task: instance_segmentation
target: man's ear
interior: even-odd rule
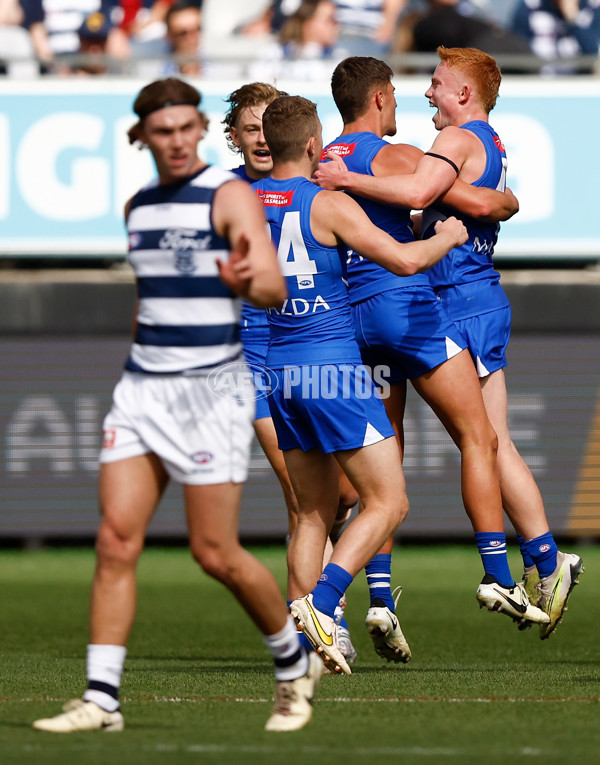
[[[239,148],[240,147],[240,143],[237,129],[233,126],[231,126],[229,136],[230,134],[231,139],[235,146]]]
[[[459,104],[465,104],[471,97],[473,92],[471,86],[467,84],[463,84],[459,90],[458,97],[459,95]]]
[[[315,144],[316,140],[314,136],[311,136],[308,141],[307,144],[307,152],[310,157],[314,157],[315,153]]]
[[[384,94],[382,90],[377,90],[374,95],[375,103],[379,111],[381,111],[383,107],[384,98]]]
[[[208,129],[210,122],[210,121],[207,115],[204,111],[198,110],[198,113],[202,124],[203,134],[204,135],[205,135]]]

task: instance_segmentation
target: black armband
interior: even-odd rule
[[[450,164],[455,171],[458,176],[459,173],[459,169],[455,163],[447,157],[431,152],[426,152],[425,155],[440,159]]]

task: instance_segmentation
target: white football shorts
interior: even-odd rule
[[[103,422],[103,441],[100,457],[100,463],[113,462],[154,452],[161,460],[170,477],[178,483],[200,485],[245,481],[247,476],[255,407],[253,387],[244,377],[234,390],[214,392],[209,375],[150,375],[126,371],[113,391],[113,406]]]

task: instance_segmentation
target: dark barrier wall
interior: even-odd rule
[[[97,457],[102,422],[129,346],[128,330],[134,298],[131,282],[125,275],[121,282],[97,283],[6,280],[0,286],[0,434],[3,443],[0,461],[0,539],[30,539],[90,536],[97,527],[96,491]],[[509,277],[504,280],[514,308],[514,329],[507,372],[510,422],[514,440],[540,483],[552,529],[561,536],[600,537],[600,286],[596,275],[545,279],[536,272],[525,284]],[[411,511],[398,536],[411,537],[465,536],[471,533],[460,499],[458,452],[431,411],[411,389],[406,419],[406,470]],[[278,485],[259,446],[255,442],[249,480],[244,493],[241,533],[245,538],[282,538],[286,531],[285,511]],[[180,492],[177,486],[169,489],[149,530],[152,537],[182,537],[185,531]]]

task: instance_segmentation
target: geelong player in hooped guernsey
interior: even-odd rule
[[[237,294],[263,308],[280,304],[286,295],[285,282],[278,269],[274,249],[266,234],[263,213],[250,187],[230,173],[206,165],[196,153],[208,123],[198,108],[201,96],[191,85],[175,77],[152,82],[140,91],[133,106],[139,120],[129,131],[130,142],[150,148],[159,180],[139,192],[126,207],[132,259],[138,282],[139,302],[135,343],[104,423],[105,440],[100,459],[99,494],[102,514],[96,547],[97,562],[93,584],[87,664],[88,685],[82,697],[66,704],[61,714],[34,722],[35,729],[58,733],[98,730],[121,731],[125,725],[119,702],[119,688],[136,607],[136,572],[147,528],[170,479],[182,484],[191,553],[206,573],[229,588],[258,629],[273,659],[276,680],[274,708],[266,724],[266,731],[291,731],[304,727],[312,718],[312,701],[321,673],[321,662],[302,647],[278,585],[270,571],[240,545],[238,530],[241,491],[248,467],[254,405],[243,359],[235,363],[229,389],[216,391],[207,370],[239,356]]]
[[[216,259],[227,260],[230,247],[226,239],[215,232],[211,218],[211,208],[216,190],[224,183],[233,179],[233,173],[210,166],[203,168],[182,183],[161,184],[156,181],[138,192],[131,201],[127,220],[129,235],[129,260],[136,273],[138,302],[137,323],[134,341],[126,366],[129,371],[151,373],[172,373],[212,366],[237,358],[242,350],[239,335],[239,300],[220,278]]]

